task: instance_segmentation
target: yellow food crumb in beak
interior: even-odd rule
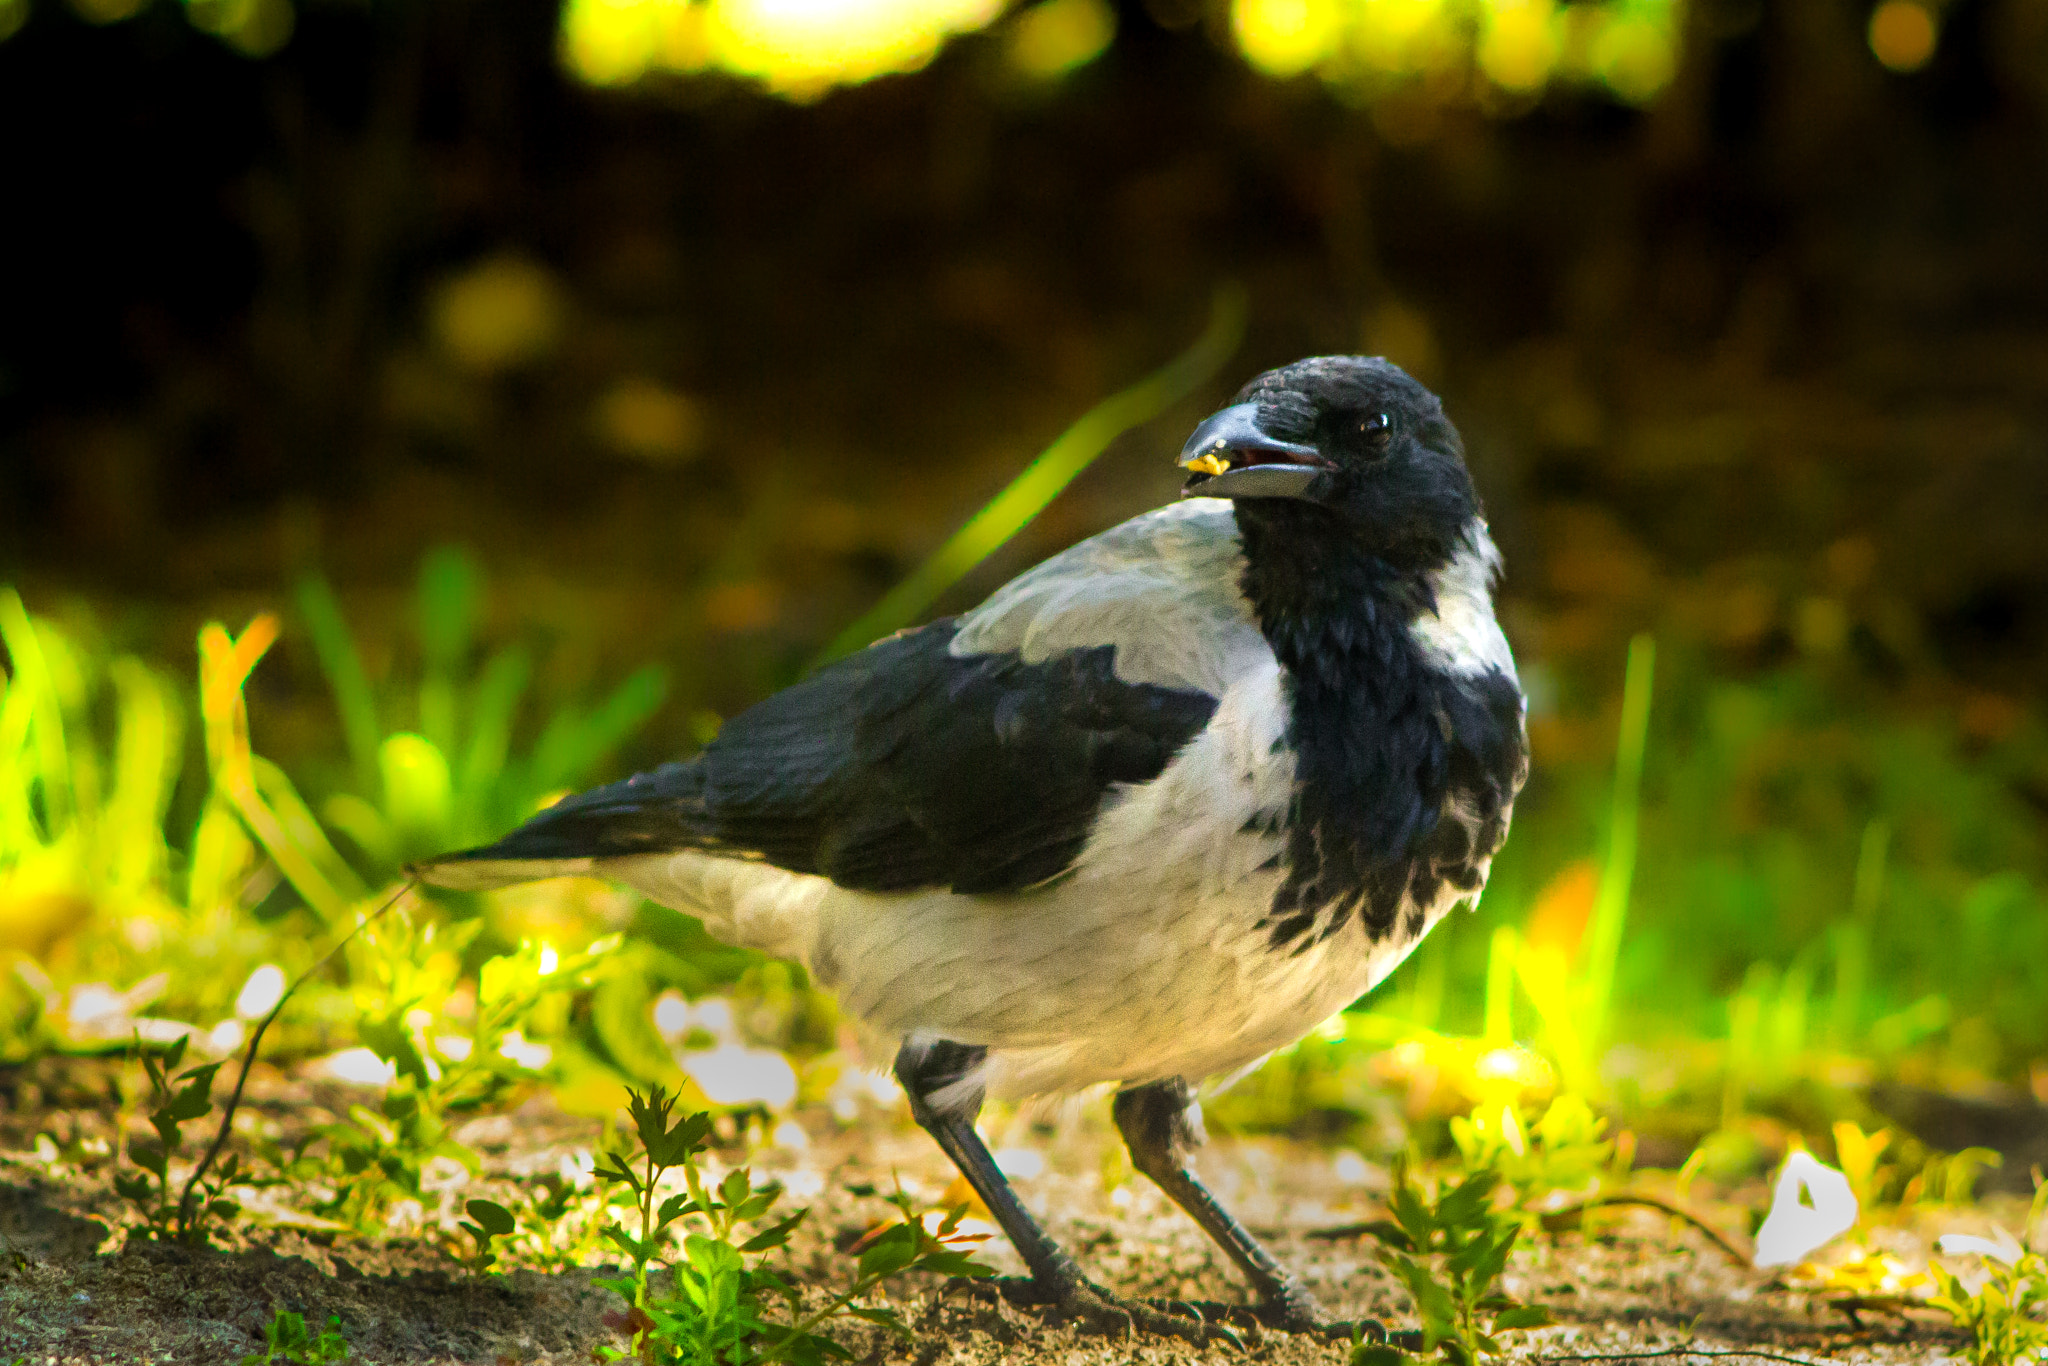
[[[1230,467],[1228,460],[1219,452],[1212,452],[1187,462],[1185,466],[1189,471],[1215,476],[1226,472]]]

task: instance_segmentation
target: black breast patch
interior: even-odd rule
[[[1147,782],[1208,722],[1217,702],[1203,692],[1122,682],[1114,675],[1111,645],[1070,651],[1034,664],[1015,654],[952,655],[953,622],[943,621],[881,641],[734,716],[700,756],[566,799],[489,848],[465,855],[477,859],[597,858],[691,849],[755,858],[795,872],[821,874],[846,887],[877,892],[944,886],[961,893],[1017,892],[1067,870],[1085,843],[1104,796],[1113,785]]]
[[[1265,922],[1273,947],[1300,950],[1341,930],[1355,916],[1375,943],[1398,933],[1413,939],[1424,931],[1423,912],[1448,887],[1477,893],[1486,863],[1504,842],[1512,803],[1527,771],[1522,695],[1514,679],[1498,671],[1463,677],[1435,669],[1403,642],[1383,642],[1346,677],[1335,669],[1295,676],[1291,738],[1298,750],[1297,791],[1289,838],[1287,879],[1276,893]]]

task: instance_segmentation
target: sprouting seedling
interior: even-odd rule
[[[1404,1283],[1421,1322],[1421,1358],[1434,1354],[1455,1366],[1474,1366],[1485,1357],[1504,1353],[1497,1333],[1545,1326],[1552,1321],[1545,1308],[1522,1304],[1494,1288],[1523,1229],[1518,1218],[1493,1208],[1492,1200],[1502,1178],[1489,1168],[1472,1174],[1433,1201],[1426,1200],[1403,1162],[1396,1165],[1391,1217],[1366,1228],[1381,1243],[1380,1259]],[[1361,1342],[1355,1345],[1350,1366],[1399,1366],[1422,1359],[1396,1346]]]
[[[135,1044],[150,1084],[149,1120],[155,1136],[132,1139],[127,1145],[127,1157],[140,1171],[119,1173],[114,1177],[115,1190],[141,1213],[148,1238],[203,1245],[209,1221],[231,1219],[240,1208],[225,1192],[239,1175],[239,1159],[231,1154],[208,1179],[197,1179],[182,1198],[174,1188],[169,1169],[183,1146],[182,1125],[203,1118],[213,1107],[211,1087],[221,1064],[216,1061],[179,1072],[190,1037],[181,1035],[158,1055],[143,1047],[138,1033]]]
[[[470,1218],[460,1223],[461,1229],[470,1235],[476,1244],[476,1254],[464,1260],[471,1270],[478,1273],[487,1272],[497,1259],[491,1245],[495,1239],[509,1236],[516,1230],[516,1220],[511,1211],[493,1201],[479,1198],[467,1200],[465,1208]]]
[[[808,1211],[775,1217],[782,1190],[774,1183],[756,1183],[747,1169],[733,1169],[710,1185],[696,1163],[711,1133],[710,1115],[674,1115],[675,1099],[658,1087],[645,1096],[630,1092],[629,1112],[639,1153],[608,1153],[597,1163],[596,1176],[631,1195],[639,1231],[609,1226],[604,1235],[632,1260],[632,1275],[595,1282],[626,1297],[631,1308],[615,1321],[630,1345],[600,1348],[600,1359],[669,1363],[714,1361],[731,1366],[783,1361],[808,1363],[849,1354],[823,1331],[834,1319],[856,1318],[908,1338],[908,1328],[892,1309],[866,1302],[883,1282],[908,1270],[972,1277],[993,1274],[964,1250],[981,1236],[960,1230],[961,1210],[950,1211],[933,1229],[905,1194],[886,1197],[903,1220],[880,1227],[860,1243],[854,1285],[806,1312],[801,1289],[766,1263],[783,1252]],[[660,1200],[656,1191],[666,1173],[677,1170],[683,1175],[685,1191]],[[657,1259],[668,1263],[668,1293],[657,1293],[649,1268]]]
[[[677,1194],[657,1203],[657,1189],[664,1172],[687,1165],[704,1149],[713,1125],[709,1114],[688,1114],[669,1122],[677,1100],[658,1085],[645,1095],[629,1090],[629,1113],[641,1151],[642,1171],[636,1171],[628,1153],[605,1153],[599,1157],[594,1174],[604,1182],[625,1187],[632,1197],[640,1218],[638,1234],[611,1224],[604,1235],[632,1261],[632,1278],[621,1291],[631,1300],[635,1309],[644,1311],[647,1300],[647,1267],[663,1250],[668,1229],[686,1213],[692,1196]]]
[[[316,1336],[309,1329],[302,1314],[279,1309],[264,1331],[265,1349],[242,1357],[241,1366],[274,1366],[278,1363],[289,1363],[293,1366],[323,1366],[347,1361],[351,1354],[350,1344],[340,1330],[340,1317],[331,1314],[325,1329]]]

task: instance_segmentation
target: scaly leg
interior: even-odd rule
[[[1050,1307],[1059,1317],[1077,1320],[1095,1331],[1121,1336],[1134,1330],[1174,1337],[1198,1344],[1237,1339],[1228,1328],[1162,1312],[1145,1304],[1124,1300],[1088,1282],[1075,1261],[1047,1235],[1020,1202],[973,1126],[983,1098],[978,1091],[942,1110],[930,1101],[932,1094],[967,1074],[984,1057],[985,1049],[942,1041],[904,1045],[896,1058],[894,1071],[907,1093],[914,1118],[940,1145],[993,1215],[1031,1272],[1029,1284],[1004,1291],[1007,1297]]]
[[[1198,1107],[1185,1080],[1175,1079],[1142,1085],[1116,1094],[1112,1113],[1137,1168],[1155,1182],[1232,1260],[1255,1288],[1259,1302],[1256,1316],[1263,1324],[1291,1332],[1312,1332],[1327,1336],[1350,1336],[1354,1325],[1331,1320],[1299,1279],[1277,1262],[1247,1229],[1232,1217],[1187,1167],[1188,1154],[1206,1140]],[[1377,1321],[1364,1320],[1359,1323],[1368,1338],[1385,1341],[1385,1329]]]

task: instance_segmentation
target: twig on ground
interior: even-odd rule
[[[1631,1194],[1617,1194],[1597,1197],[1543,1215],[1542,1220],[1547,1230],[1554,1231],[1553,1221],[1560,1222],[1591,1209],[1606,1206],[1634,1205],[1657,1209],[1682,1220],[1703,1234],[1736,1263],[1747,1268],[1752,1259],[1727,1237],[1698,1215],[1676,1204],[1655,1196]],[[1373,1231],[1373,1223],[1359,1222],[1307,1231],[1303,1236],[1316,1241],[1341,1241],[1368,1235]]]
[[[1784,1363],[1794,1366],[1826,1366],[1823,1360],[1750,1349],[1708,1349],[1689,1346],[1608,1353],[1556,1354],[1533,1357],[1533,1361],[1544,1363],[1563,1362],[1617,1362],[1680,1357],[1752,1359]]]
[[[1561,1221],[1590,1209],[1606,1206],[1640,1206],[1659,1210],[1683,1221],[1704,1235],[1736,1263],[1747,1268],[1753,1260],[1726,1236],[1695,1213],[1675,1203],[1656,1196],[1644,1194],[1620,1193],[1593,1197],[1577,1204],[1543,1214],[1542,1219],[1547,1229],[1553,1220]]]

